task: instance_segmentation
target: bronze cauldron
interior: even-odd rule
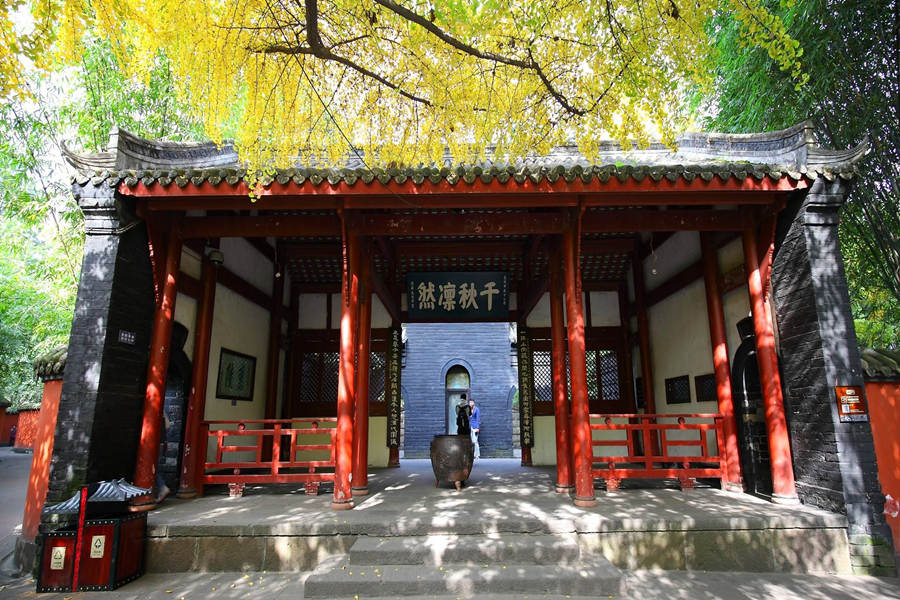
[[[452,482],[457,490],[461,489],[463,483],[468,479],[473,465],[474,455],[474,446],[469,437],[465,435],[436,435],[431,443],[430,450],[431,463],[435,476],[435,488],[442,481]]]

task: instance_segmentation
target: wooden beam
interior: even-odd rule
[[[524,247],[523,242],[513,241],[490,241],[486,240],[475,242],[399,242],[395,245],[397,256],[401,258],[408,257],[434,257],[438,256],[461,257],[502,256],[517,256],[522,254]]]
[[[648,242],[640,245],[639,256],[641,259],[645,259],[659,248],[671,237],[678,232],[670,231],[666,231],[664,232],[653,232]]]
[[[448,214],[399,214],[369,214],[355,215],[351,227],[362,235],[414,236],[425,235],[470,235],[474,236],[487,235],[522,235],[559,233],[563,231],[566,225],[566,220],[560,212],[546,213],[496,213]]]
[[[341,235],[340,221],[336,215],[263,215],[259,216],[210,216],[185,218],[182,227],[183,238],[232,237],[260,238],[264,237],[336,237]]]
[[[280,246],[280,251],[283,261],[288,262],[292,260],[296,260],[308,258],[316,258],[341,256],[341,247],[339,243],[285,243]]]
[[[703,268],[702,261],[698,261],[693,263],[659,285],[647,292],[647,307],[652,306],[665,299],[689,285],[703,276]]]
[[[520,320],[525,320],[544,294],[549,290],[550,282],[549,274],[540,279],[532,282],[530,286],[523,291],[521,298],[517,295],[517,308]]]
[[[589,211],[584,214],[582,229],[584,233],[599,232],[673,231],[740,231],[744,225],[744,221],[739,211],[732,210],[683,209],[669,210],[635,209],[633,210],[599,211]]]
[[[563,233],[566,226],[565,218],[559,211],[520,213],[418,214],[363,214],[349,215],[355,233],[374,236],[463,235],[542,235]],[[240,237],[252,238],[271,237],[337,237],[341,234],[340,223],[336,215],[268,215],[255,216],[213,216],[185,218],[182,225],[183,238]],[[583,218],[583,233],[692,230],[701,231],[737,231],[744,225],[738,211],[689,209],[667,210],[645,209],[630,209],[617,211],[586,212]]]
[[[246,241],[258,251],[272,263],[276,262],[276,250],[264,238],[258,237],[246,237]]]
[[[622,281],[584,281],[582,284],[583,291],[608,292],[612,292],[617,291],[622,284]]]
[[[626,237],[622,238],[596,239],[581,239],[581,256],[589,256],[607,254],[626,254],[634,251],[635,240],[631,237]]]
[[[401,316],[400,302],[398,296],[388,285],[374,268],[370,272],[369,276],[373,291],[387,310],[393,320],[401,320]]]
[[[337,207],[341,201],[346,209],[369,208],[403,208],[437,204],[429,201],[432,196],[456,196],[452,203],[459,204],[459,198],[475,207],[494,206],[493,196],[509,196],[510,206],[521,205],[529,200],[542,202],[544,206],[560,206],[563,201],[569,206],[578,203],[577,195],[583,195],[587,205],[610,205],[611,197],[620,196],[623,202],[633,204],[647,202],[655,195],[662,196],[660,203],[697,204],[723,203],[722,199],[708,199],[707,195],[725,192],[725,197],[735,203],[769,203],[773,192],[786,192],[810,187],[811,180],[804,178],[794,182],[789,177],[756,179],[749,176],[743,179],[714,177],[709,182],[699,177],[689,181],[683,178],[639,181],[629,178],[624,181],[614,177],[604,182],[594,178],[586,183],[579,178],[568,183],[562,176],[554,181],[543,179],[536,182],[528,177],[521,183],[509,178],[504,184],[495,178],[488,182],[477,179],[471,184],[463,182],[451,183],[443,179],[436,183],[426,179],[418,185],[410,178],[401,183],[391,180],[385,183],[374,179],[370,184],[359,180],[352,184],[342,181],[332,184],[326,180],[317,185],[308,180],[301,184],[290,181],[283,184],[276,182],[267,187],[257,189],[259,206],[283,208],[297,208],[314,204],[320,207]],[[136,183],[133,187],[120,182],[118,192],[122,195],[149,199],[148,210],[245,209],[250,208],[249,189],[242,181],[235,185],[204,181],[198,184],[189,181],[185,186]],[[684,195],[683,199],[673,203],[672,195]]]

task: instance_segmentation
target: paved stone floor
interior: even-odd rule
[[[568,496],[554,493],[555,469],[542,467],[522,468],[518,459],[491,459],[477,462],[466,486],[458,492],[445,482],[436,488],[429,460],[407,460],[397,469],[374,469],[369,478],[370,495],[356,499],[358,505],[351,511],[331,511],[331,491],[308,497],[296,486],[248,486],[242,498],[226,498],[223,486],[200,499],[167,501],[149,516],[150,535],[185,534],[197,528],[220,535],[243,532],[294,535],[321,533],[401,534],[410,535],[442,528],[454,533],[487,533],[500,522],[520,521],[523,532],[530,527],[559,531],[621,531],[654,529],[788,527],[846,527],[843,516],[803,506],[782,506],[745,494],[733,494],[711,488],[683,491],[673,486],[650,489],[623,489],[613,493],[597,490],[597,507],[577,508]]]
[[[728,573],[666,572],[637,571],[626,574],[626,594],[620,598],[632,600],[660,599],[675,600],[894,600],[900,597],[900,580],[893,578],[822,576],[771,574]],[[115,591],[71,594],[35,594],[33,581],[29,578],[0,583],[0,599],[18,600],[31,599],[63,600],[286,600],[303,598],[303,583],[309,573],[233,573],[193,574],[149,574]],[[569,598],[554,596],[515,595],[479,596],[495,600]],[[356,600],[366,597],[362,592]]]
[[[591,528],[595,531],[649,527],[676,528],[700,525],[716,527],[726,524],[782,526],[839,526],[844,522],[840,516],[804,507],[782,507],[745,495],[728,494],[715,489],[702,489],[689,492],[665,488],[620,491],[608,494],[598,490],[598,507],[588,509],[573,507],[570,498],[552,493],[553,469],[521,468],[517,460],[490,460],[477,463],[468,486],[458,493],[446,484],[436,489],[428,461],[406,460],[401,469],[377,469],[370,478],[370,493],[351,511],[330,511],[331,493],[310,497],[289,487],[248,488],[244,498],[229,498],[216,489],[200,500],[169,500],[150,516],[151,529],[158,534],[199,527],[220,535],[251,530],[264,535],[274,531],[288,534],[337,532],[356,533],[384,531],[407,533],[445,528],[458,533],[486,531],[514,519],[524,528]],[[737,600],[751,599],[832,600],[900,598],[900,579],[890,578],[766,573],[626,570],[626,598]],[[303,584],[309,572],[230,572],[226,573],[151,573],[113,592],[36,595],[31,577],[0,580],[0,599],[46,598],[50,600],[153,600],[303,598]],[[496,595],[480,597],[508,600],[527,596]],[[528,595],[529,600],[555,597]]]

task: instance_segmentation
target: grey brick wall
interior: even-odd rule
[[[132,480],[139,433],[154,305],[152,274],[145,225],[136,221],[124,201],[116,198],[112,189],[89,185],[75,190],[86,219],[86,236],[84,256],[61,395],[47,500],[52,503],[69,497],[81,483],[121,477]],[[118,342],[121,329],[134,333],[134,344]]]
[[[895,574],[891,535],[883,514],[884,499],[880,487],[870,426],[868,422],[841,423],[838,418],[834,386],[864,386],[837,232],[838,214],[846,193],[845,184],[818,179],[806,196],[794,197],[780,216],[772,274],[773,298],[779,337],[779,355],[798,494],[801,502],[848,515],[852,567],[859,573]]]
[[[446,432],[444,373],[454,364],[461,364],[471,371],[471,395],[479,404],[482,416],[481,453],[483,457],[512,457],[512,408],[509,390],[517,385],[517,375],[513,363],[507,323],[444,323],[440,324],[407,324],[406,360],[402,375],[404,395],[404,457],[428,457],[432,436]]]

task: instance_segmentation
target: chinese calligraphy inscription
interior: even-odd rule
[[[400,446],[401,410],[401,372],[402,368],[401,345],[401,329],[397,327],[391,329],[387,362],[388,391],[387,395],[388,427],[387,446]]]
[[[517,347],[519,394],[520,440],[522,447],[533,447],[534,441],[533,406],[534,393],[533,384],[534,380],[533,371],[532,351],[530,335],[523,323],[517,327]]]
[[[509,314],[509,274],[504,272],[437,272],[433,273],[408,273],[407,278],[407,291],[409,318],[414,319],[455,321],[474,320],[506,320]]]

